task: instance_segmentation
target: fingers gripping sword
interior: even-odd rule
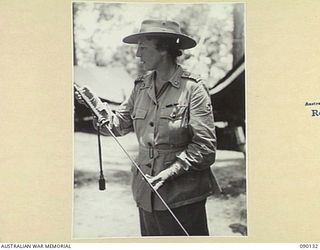
[[[75,83],[74,84],[74,89],[78,92],[82,99],[85,103],[91,110],[96,117],[97,117],[99,122],[98,127],[98,129],[103,126],[106,128],[115,141],[126,155],[128,158],[137,169],[140,173],[145,181],[152,190],[159,198],[166,208],[170,213],[175,220],[186,235],[186,236],[190,236],[186,230],[173,212],[156,189],[154,187],[148,180],[146,176],[143,172],[139,166],[135,161],[129,154],[121,144],[112,131],[111,127],[109,127],[109,121],[101,115],[101,114],[92,103],[93,99],[92,99],[83,93],[83,89]],[[104,110],[108,113],[109,114],[113,113],[112,112],[107,105]]]

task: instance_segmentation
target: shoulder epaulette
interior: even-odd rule
[[[183,78],[187,78],[196,82],[200,82],[202,80],[200,76],[195,74],[193,74],[187,71],[183,71],[182,75],[180,76]]]

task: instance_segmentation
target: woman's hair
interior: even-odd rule
[[[182,55],[182,53],[180,49],[180,46],[178,38],[165,37],[159,36],[147,36],[146,38],[149,40],[153,40],[155,41],[156,49],[160,50],[161,51],[167,51],[168,54],[175,63],[177,58],[177,57]]]

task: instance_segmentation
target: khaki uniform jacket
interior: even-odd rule
[[[119,108],[113,118],[113,131],[120,136],[132,131],[136,133],[139,145],[139,153],[137,162],[144,173],[154,176],[177,161],[183,164],[183,172],[166,182],[157,190],[171,208],[187,205],[204,199],[220,189],[210,169],[215,160],[216,146],[216,140],[211,102],[207,89],[200,79],[185,71],[179,66],[162,95],[157,98],[155,94],[154,78],[155,72],[137,79],[130,97]],[[147,211],[167,209],[152,191],[137,169],[133,165],[132,169],[133,175],[132,189],[134,198],[138,206]]]

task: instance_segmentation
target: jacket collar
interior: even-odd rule
[[[143,84],[142,88],[148,88],[147,92],[149,96],[154,102],[155,103],[157,103],[157,99],[156,99],[154,87],[153,83],[155,75],[155,71],[153,71],[153,72],[145,76],[144,84]],[[172,76],[168,81],[172,86],[176,88],[180,88],[181,82],[181,76],[182,76],[184,71],[183,70],[181,66],[178,66],[176,70]]]
[[[181,82],[181,77],[183,73],[183,70],[181,66],[179,64],[177,68],[177,69],[168,81],[172,86],[176,88],[180,88]],[[156,72],[154,70],[153,72],[147,75],[145,79],[145,87],[151,87],[152,89],[152,84],[155,77]]]
[[[182,76],[183,70],[182,68],[179,64],[175,72],[172,76],[168,81],[168,82],[172,84],[173,87],[180,88],[181,74]]]

